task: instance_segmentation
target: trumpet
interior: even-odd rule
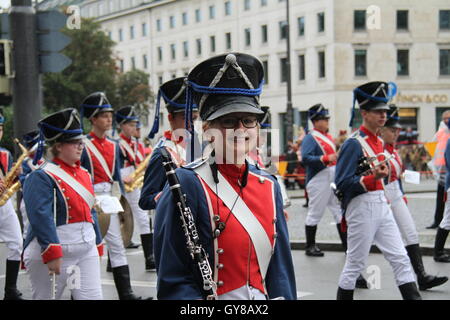
[[[131,181],[132,182],[126,183],[124,184],[125,190],[127,193],[131,192],[140,187],[143,185],[145,170],[150,160],[151,156],[151,154],[149,154],[138,166],[134,172],[130,175]]]
[[[28,156],[29,152],[19,141],[17,138],[13,140],[18,145],[22,152],[21,156],[17,160],[15,164],[11,169],[6,175],[3,182],[5,187],[5,191],[0,195],[0,206],[2,206],[20,189],[21,185],[20,181],[14,182],[18,175],[17,172],[25,158]]]
[[[366,157],[364,156],[360,158],[358,162],[358,166],[356,170],[356,175],[360,175],[363,176],[367,174],[372,170],[390,161],[394,156],[392,155],[387,155],[384,153],[380,153],[375,156],[371,157]],[[384,160],[378,160],[378,156],[381,156],[379,155],[384,155]]]

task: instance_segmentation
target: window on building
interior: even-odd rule
[[[183,41],[183,55],[186,59],[189,55],[188,41]]]
[[[325,61],[325,52],[323,51],[319,51],[318,54],[318,74],[319,78],[325,78],[326,74]]]
[[[287,82],[287,72],[288,74],[287,58],[281,58],[280,61],[280,82],[284,83]]]
[[[131,57],[131,66],[132,70],[135,70],[136,69],[135,58],[136,57]]]
[[[169,25],[171,29],[175,28],[175,18],[174,16],[170,16],[169,19]]]
[[[213,5],[209,6],[209,19],[215,19],[215,7],[216,6]]]
[[[298,23],[298,35],[300,36],[304,36],[305,32],[305,17],[302,16],[297,19]]]
[[[287,38],[287,34],[288,30],[287,31],[288,26],[286,21],[280,21],[279,24],[280,39],[285,39]]]
[[[366,10],[354,10],[354,30],[360,31],[366,29]]]
[[[160,87],[163,83],[163,77],[164,76],[160,75],[158,77],[158,83]],[[161,112],[160,120],[161,119],[163,119],[163,116]]]
[[[450,10],[440,10],[439,13],[439,29],[442,30],[450,30]]]
[[[266,6],[267,6],[267,0],[260,0],[261,7]]]
[[[141,28],[142,26],[142,36],[145,37],[147,36],[147,25],[146,23],[142,23]]]
[[[110,31],[108,31],[108,37],[112,40],[113,40],[112,37],[112,32]]]
[[[244,10],[246,11],[250,10],[251,5],[250,0],[244,0]]]
[[[450,49],[440,49],[439,54],[439,61],[440,75],[444,75],[446,76],[450,75]]]
[[[435,109],[435,130],[436,132],[439,128],[440,123],[442,120],[442,116],[445,111],[450,110],[450,104],[449,106],[437,107]]]
[[[400,123],[404,129],[403,131],[409,127],[414,131],[417,131],[418,127],[419,112],[419,108],[399,108],[399,111]],[[399,134],[402,135],[402,132]],[[401,137],[399,137],[400,141]]]
[[[163,58],[163,52],[162,47],[158,47],[157,50],[158,61],[160,61],[161,62]]]
[[[157,19],[156,22],[156,29],[159,33],[162,29],[161,20],[159,19]]]
[[[230,16],[231,14],[231,3],[230,1],[226,1],[224,4],[225,8],[225,16]]]
[[[211,53],[214,53],[216,50],[216,45],[215,36],[210,36],[210,47]]]
[[[122,59],[119,60],[120,68],[120,72],[123,73],[124,71],[124,60]]]
[[[232,46],[232,44],[231,33],[229,32],[225,34],[226,42],[226,48],[227,50],[231,50]]]
[[[305,56],[306,55],[302,54],[298,56],[299,74],[299,80],[305,80]]]
[[[201,39],[199,38],[200,39],[196,39],[196,45],[197,55],[201,55],[202,53],[202,48]]]
[[[262,25],[261,27],[261,31],[262,43],[267,43],[268,41],[268,32],[267,25]]]
[[[263,67],[264,71],[264,84],[268,84],[269,82],[269,73],[268,64],[268,60],[262,60]]]
[[[245,46],[250,46],[251,44],[251,32],[250,28],[246,28],[244,31],[245,35]]]
[[[405,76],[409,75],[409,50],[405,49],[401,49],[397,50],[397,75],[400,76]]]
[[[123,41],[123,32],[121,28],[118,30],[118,34],[119,42]]]
[[[183,25],[187,25],[188,23],[188,17],[187,12],[183,12],[182,15],[182,23]]]
[[[325,30],[325,13],[323,12],[321,12],[317,14],[318,24],[318,32],[324,32]]]
[[[355,69],[355,76],[367,76],[367,58],[366,60],[367,55],[367,51],[363,49],[357,49],[354,51]]]
[[[130,40],[134,39],[134,26],[130,26]]]
[[[171,44],[170,46],[171,54],[171,59],[174,60],[176,59],[176,46],[175,44]]]
[[[143,57],[143,68],[146,69],[148,68],[148,59],[146,54],[144,54]]]
[[[196,9],[195,12],[195,19],[197,23],[201,22],[201,13],[200,9]]]
[[[396,18],[397,30],[408,30],[408,10],[397,10],[396,14]]]

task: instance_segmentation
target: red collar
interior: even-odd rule
[[[231,164],[218,164],[218,169],[223,175],[227,176],[232,179],[241,179],[245,172],[246,168],[246,164],[240,167],[235,166],[237,165]]]
[[[52,161],[57,164],[61,166],[64,170],[78,170],[80,167],[80,161],[77,161],[74,166],[72,166],[68,164],[61,159],[57,157],[55,157]]]
[[[369,139],[377,141],[378,140],[378,136],[372,133],[372,132],[362,125],[360,126],[360,130],[366,134],[369,138]]]
[[[325,136],[327,136],[327,132],[325,132],[315,128],[312,129],[324,135]]]
[[[120,135],[120,139],[121,138],[127,142],[129,144],[133,143],[132,142],[131,136],[130,138],[126,137],[122,132]]]
[[[107,138],[106,134],[104,138],[102,138],[98,137],[95,133],[91,131],[91,132],[88,134],[92,137],[97,140],[101,142],[104,142],[106,139]]]
[[[174,142],[178,144],[182,142],[183,141],[183,137],[179,137],[179,140],[178,141],[172,140],[172,131],[169,130],[164,132],[164,136],[165,138]]]
[[[388,152],[392,154],[394,153],[394,150],[395,148],[393,144],[385,144],[385,147]]]

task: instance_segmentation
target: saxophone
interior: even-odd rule
[[[29,152],[19,141],[17,138],[13,140],[18,145],[22,152],[21,156],[17,160],[15,164],[11,169],[6,175],[3,182],[5,187],[5,191],[0,195],[0,207],[4,205],[21,187],[20,181],[14,182],[18,175],[17,172],[23,161],[28,156]]]
[[[135,171],[130,175],[131,179],[131,182],[127,184],[127,183],[124,184],[125,190],[128,193],[133,191],[138,188],[139,188],[143,185],[145,170],[150,160],[151,156],[151,154],[149,154],[137,167]]]

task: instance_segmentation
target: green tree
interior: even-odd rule
[[[44,75],[43,83],[44,91],[44,108],[47,113],[54,112],[69,107],[73,107],[78,108],[84,97],[93,92],[98,91],[104,91],[114,107],[116,102],[116,78],[118,74],[118,70],[112,49],[115,44],[101,29],[100,24],[90,19],[82,19],[80,29],[76,29],[70,30],[66,28],[63,32],[72,39],[71,43],[63,50],[64,54],[72,59],[72,64],[60,73],[48,73]]]
[[[134,69],[119,76],[117,84],[117,100],[120,106],[131,105],[135,106],[136,110],[141,117],[141,121],[145,124],[150,110],[150,107],[154,100],[154,96],[148,83],[149,75],[143,71]]]

